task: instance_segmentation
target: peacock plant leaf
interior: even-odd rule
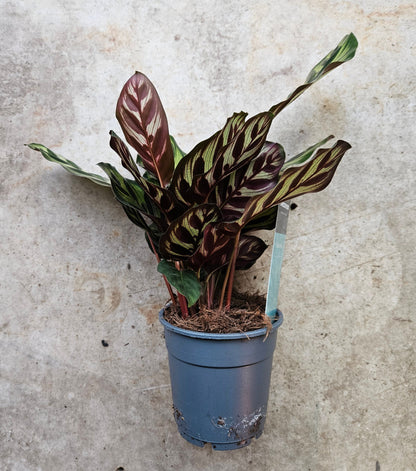
[[[136,72],[125,84],[118,99],[116,110],[116,115],[127,141],[140,155],[144,168],[156,175],[160,183],[164,188],[170,181],[174,167],[174,160],[172,147],[169,135],[167,118],[156,89],[147,77],[140,72]]]
[[[168,189],[159,186],[155,184],[149,179],[142,177],[138,168],[125,143],[111,130],[110,146],[120,157],[123,165],[134,177],[134,178],[139,185],[160,209],[168,222],[174,219],[181,213],[181,209],[173,193]]]
[[[251,268],[257,260],[264,252],[267,248],[267,244],[260,238],[256,236],[250,235],[241,235],[239,242],[239,247],[237,255],[236,265],[236,269],[245,270]]]
[[[230,261],[235,239],[241,228],[237,223],[229,223],[219,222],[208,224],[204,231],[202,241],[192,256],[187,260],[187,264],[201,275],[203,270],[207,275],[220,268]]]
[[[34,143],[26,145],[32,149],[38,151],[43,155],[43,157],[49,161],[54,162],[59,164],[66,170],[70,173],[77,176],[81,177],[86,178],[99,185],[104,186],[110,187],[111,185],[109,180],[99,175],[92,173],[87,172],[81,169],[77,164],[72,161],[67,159],[64,157],[57,154],[48,148],[40,144]]]
[[[240,168],[220,179],[214,187],[214,194],[216,203],[221,210],[225,221],[230,221],[238,219],[244,212],[247,203],[251,197],[261,194],[272,189],[277,184],[280,171],[284,162],[285,154],[282,146],[278,143],[266,142],[260,154]]]
[[[266,112],[256,115],[247,121],[231,142],[221,149],[215,160],[214,165],[205,173],[194,178],[192,185],[192,192],[195,198],[200,201],[207,201],[209,194],[220,179],[235,171],[246,163],[257,156],[264,144],[273,118],[272,113]]]
[[[159,243],[159,248],[163,257],[168,259],[177,261],[181,260],[185,260],[191,257],[200,244],[206,227],[220,218],[220,211],[217,206],[210,204],[203,204],[190,209],[170,224],[168,229],[162,236]]]
[[[282,202],[307,193],[322,191],[330,182],[340,161],[347,150],[351,148],[350,144],[344,141],[339,140],[330,149],[319,149],[313,157],[303,165],[299,167],[291,167],[285,170],[281,175],[278,183],[275,188],[262,195],[254,197],[247,205],[244,213],[237,223],[243,226],[255,217],[270,208]]]
[[[287,99],[273,106],[270,111],[275,117],[287,106],[300,96],[303,92],[333,69],[350,60],[354,57],[358,44],[357,40],[353,33],[351,33],[343,38],[334,50],[327,54],[319,63],[315,65],[306,78],[305,83],[297,88],[294,92],[289,95]]]
[[[221,151],[240,131],[244,125],[245,120],[247,113],[241,112],[239,113],[234,113],[226,122],[224,127],[209,138],[196,145],[178,164],[172,177],[171,188],[178,200],[189,206],[197,203],[192,186],[195,176],[204,174],[211,169]]]
[[[173,136],[170,136],[170,140],[173,152],[174,164],[174,168],[176,168],[177,167],[179,163],[186,154],[185,152],[181,150]]]
[[[289,160],[285,161],[281,169],[282,172],[288,168],[295,166],[299,166],[303,164],[308,160],[309,160],[316,150],[330,140],[335,136],[331,135],[316,144],[307,148],[307,149],[291,158]]]
[[[169,283],[181,294],[186,297],[189,306],[195,305],[201,296],[201,285],[194,271],[184,269],[179,271],[175,266],[175,264],[166,260],[161,260],[158,265],[157,270],[166,277]]]
[[[136,210],[152,220],[159,228],[162,231],[166,230],[168,225],[167,221],[163,214],[160,210],[158,206],[137,183],[136,181],[125,178],[110,164],[102,162],[98,164],[105,172],[109,176],[111,183],[113,192],[116,198],[123,206],[127,206]],[[144,222],[145,226],[143,227],[146,231],[150,231],[148,225]]]

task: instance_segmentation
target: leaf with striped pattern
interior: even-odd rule
[[[169,183],[174,169],[174,158],[169,134],[167,118],[159,97],[155,88],[149,79],[142,73],[136,72],[124,85],[117,103],[116,115],[128,143],[137,151],[141,158],[145,169],[156,175],[162,187]]]
[[[109,176],[114,194],[116,198],[123,206],[127,206],[136,210],[150,219],[158,226],[160,231],[163,231],[167,229],[168,225],[166,218],[157,205],[134,180],[126,179],[110,164],[102,162],[98,164],[106,173]],[[147,224],[144,220],[141,222],[144,229],[150,231],[150,230]],[[139,216],[135,216],[136,219],[140,220]]]
[[[303,194],[313,192],[317,192],[323,190],[330,182],[340,161],[347,150],[351,147],[349,143],[340,140],[335,143],[333,147],[328,149],[319,149],[313,157],[306,163],[299,167],[291,167],[282,172],[278,183],[274,189],[262,195],[252,198],[247,205],[244,213],[237,223],[243,226],[255,217],[268,209],[282,202]]]
[[[241,228],[236,224],[230,224],[218,223],[208,225],[204,232],[203,242],[191,258],[187,262],[188,265],[200,273],[204,273],[205,277],[209,276],[214,272],[227,265],[230,261],[236,237]],[[267,246],[263,240],[255,236],[242,234],[239,239],[236,265],[236,269],[241,270],[250,268],[264,252]]]
[[[159,248],[163,257],[170,260],[184,260],[192,256],[202,241],[204,230],[209,224],[218,220],[220,216],[220,211],[214,204],[203,204],[188,210],[182,215],[170,224],[170,226],[160,239]]]
[[[221,210],[225,221],[237,220],[242,214],[248,201],[254,196],[261,194],[272,189],[277,183],[280,171],[284,162],[285,154],[282,146],[278,143],[266,142],[260,154],[240,168],[219,181],[214,188],[214,192],[216,203]]]
[[[248,120],[231,142],[222,149],[214,164],[210,170],[204,174],[194,178],[192,185],[192,192],[197,201],[207,201],[210,193],[218,181],[239,168],[257,156],[264,144],[273,118],[272,114],[268,112],[264,112],[253,117]]]
[[[303,164],[308,160],[309,160],[316,150],[330,140],[335,136],[331,135],[316,144],[310,147],[286,161],[284,163],[282,167],[281,172],[282,172],[288,168],[295,166],[299,166]]]
[[[313,68],[308,75],[304,84],[297,88],[294,92],[290,94],[286,100],[273,106],[270,111],[275,116],[302,94],[303,92],[333,69],[350,60],[354,57],[358,44],[357,40],[353,33],[351,33],[343,38],[334,50],[329,53],[317,64]]]
[[[123,165],[134,177],[134,178],[139,185],[146,193],[159,207],[166,217],[167,221],[171,221],[177,217],[181,212],[181,208],[173,194],[170,190],[156,185],[149,180],[141,176],[140,172],[136,164],[127,147],[121,139],[111,130],[110,146],[120,157]]]
[[[27,145],[31,149],[38,151],[43,155],[43,157],[49,161],[54,162],[59,164],[66,170],[70,173],[77,176],[81,177],[86,178],[99,185],[104,186],[110,187],[110,181],[102,176],[95,174],[86,172],[80,168],[77,164],[57,154],[48,148],[40,144],[32,143]]]
[[[227,264],[230,260],[234,245],[234,241],[240,229],[240,225],[233,223],[227,223],[219,222],[215,224],[208,224],[204,231],[202,241],[192,256],[187,260],[187,264],[192,268],[200,273],[204,271],[207,275]]]
[[[209,138],[196,145],[178,164],[172,178],[171,188],[178,200],[188,205],[202,202],[200,199],[196,200],[196,196],[193,191],[192,186],[195,176],[205,173],[210,170],[223,149],[240,131],[244,124],[247,113],[241,112],[239,113],[234,113],[227,121],[223,129],[217,132]]]
[[[257,260],[264,252],[267,248],[267,244],[263,240],[258,237],[251,235],[241,235],[239,243],[239,247],[236,264],[236,269],[241,270],[245,270],[251,268]]]

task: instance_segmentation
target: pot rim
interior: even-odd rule
[[[194,331],[177,327],[169,323],[164,317],[164,312],[165,308],[162,308],[159,312],[159,320],[164,327],[170,331],[187,337],[198,338],[209,340],[225,340],[244,339],[257,337],[266,335],[267,331],[267,327],[250,331],[238,333],[211,333]],[[272,329],[273,331],[280,327],[283,321],[283,314],[279,309],[274,310],[275,319],[272,323]]]

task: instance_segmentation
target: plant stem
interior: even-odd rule
[[[189,311],[188,309],[186,297],[178,291],[177,290],[177,294],[182,314],[182,318],[186,319],[189,315]],[[178,271],[181,271],[182,267],[181,268],[181,264],[178,260],[177,262],[176,260],[175,265]]]
[[[234,277],[236,261],[237,261],[237,255],[240,237],[241,232],[240,230],[236,236],[232,255],[229,263],[227,269],[224,280],[224,282],[221,293],[220,304],[219,309],[223,308],[224,301],[226,289],[228,285],[226,309],[230,309],[231,299]]]
[[[173,305],[176,306],[176,300],[170,284],[169,283],[166,278],[165,275],[162,275],[167,288]],[[160,258],[157,253],[155,247],[151,238],[149,234],[148,235],[148,240],[149,240],[154,254],[158,263],[160,262]]]

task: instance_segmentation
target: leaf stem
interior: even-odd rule
[[[169,283],[166,278],[165,275],[162,275],[167,288],[173,305],[175,306],[177,305],[175,297],[170,284]],[[160,258],[158,255],[153,242],[149,233],[147,233],[148,237],[148,239],[152,248],[154,254],[158,263],[160,262]]]
[[[177,294],[182,314],[182,318],[185,319],[189,316],[189,312],[186,297],[178,291],[177,290]],[[181,271],[182,267],[181,268],[181,264],[178,260],[177,262],[176,260],[175,265],[178,271]]]
[[[228,286],[227,296],[227,300],[226,309],[230,309],[231,300],[231,296],[233,285],[234,278],[235,268],[240,237],[241,231],[239,231],[236,236],[233,250],[231,258],[227,268],[221,293],[219,308],[220,310],[223,309],[225,295],[227,287]]]
[[[230,262],[231,268],[228,283],[228,287],[226,305],[226,309],[229,310],[231,306],[231,300],[232,292],[234,281],[235,269],[236,265],[239,246],[241,231],[239,231],[236,237],[235,242],[232,259],[231,264]]]

